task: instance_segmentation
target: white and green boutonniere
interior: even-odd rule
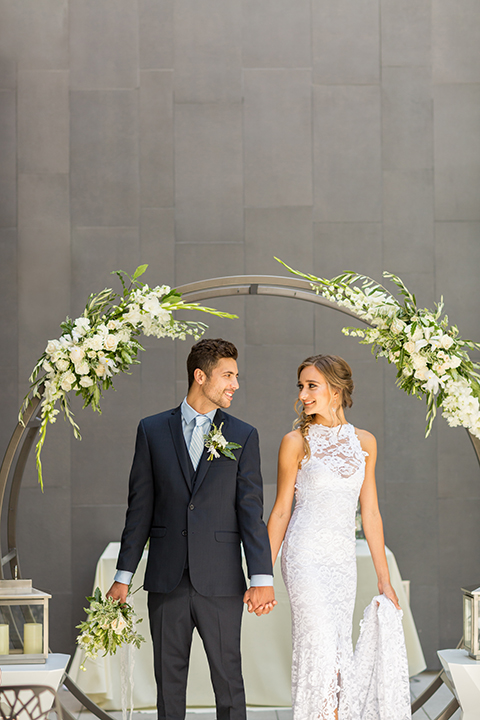
[[[208,450],[210,454],[208,458],[209,461],[220,457],[220,453],[231,459],[235,460],[235,456],[232,452],[233,449],[241,448],[241,445],[233,442],[228,442],[223,435],[221,431],[222,430],[223,422],[222,422],[218,429],[213,422],[210,432],[204,436],[204,441],[206,449]]]

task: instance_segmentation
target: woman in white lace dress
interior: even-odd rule
[[[268,524],[268,528],[274,563],[283,540],[282,571],[291,602],[293,645],[292,678],[293,720],[362,720],[356,711],[357,681],[354,665],[351,634],[356,588],[355,519],[357,503],[360,498],[363,527],[378,578],[378,589],[399,608],[397,596],[391,585],[384,547],[383,527],[378,505],[375,481],[376,441],[372,433],[352,427],[345,419],[344,408],[351,406],[353,386],[350,367],[343,359],[335,356],[321,355],[306,359],[298,369],[299,400],[301,411],[293,430],[283,438],[279,453],[277,497]],[[293,515],[291,511],[294,494],[296,503]]]

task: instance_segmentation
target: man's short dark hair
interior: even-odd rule
[[[208,378],[219,360],[223,358],[231,358],[236,360],[238,356],[238,351],[234,344],[220,338],[216,339],[202,339],[192,346],[191,350],[187,359],[188,386],[191,387],[194,381],[194,373],[197,368],[201,369]]]

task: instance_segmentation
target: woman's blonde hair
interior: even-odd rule
[[[351,395],[354,389],[351,369],[347,362],[339,356],[329,355],[316,355],[305,359],[298,368],[297,373],[298,381],[302,372],[306,367],[313,366],[324,376],[332,396],[334,391],[338,391],[340,398],[340,406],[344,408],[351,407],[353,403]],[[293,429],[299,429],[302,435],[306,460],[310,458],[311,452],[307,437],[309,426],[315,421],[315,415],[309,415],[304,412],[302,403],[298,398],[295,404],[295,410],[298,416],[293,425]],[[331,405],[330,412],[333,426],[340,422],[338,410]]]

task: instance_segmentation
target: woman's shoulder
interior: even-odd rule
[[[354,426],[354,430],[360,442],[362,449],[370,455],[372,452],[376,452],[377,443],[374,435],[370,432],[366,430],[355,427]]]
[[[295,429],[286,434],[282,439],[280,448],[288,451],[293,451],[298,450],[303,452],[303,437],[299,429]]]

